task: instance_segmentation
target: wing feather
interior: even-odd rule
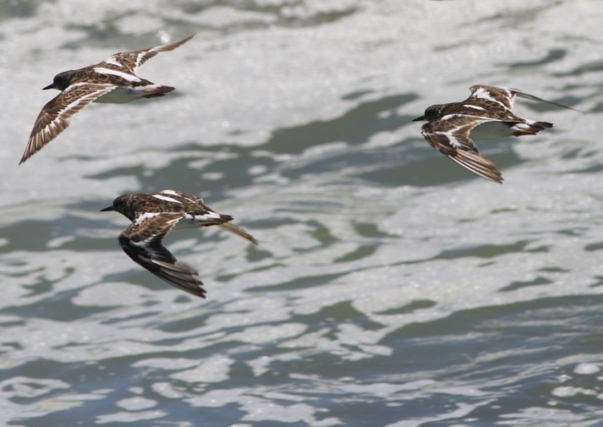
[[[110,64],[120,64],[130,72],[130,73],[135,74],[147,61],[155,56],[159,53],[173,50],[190,40],[194,35],[194,34],[184,39],[170,44],[161,45],[151,48],[127,52],[121,52],[113,55],[104,62]]]
[[[198,274],[194,269],[178,262],[171,252],[163,245],[162,240],[167,234],[183,217],[183,213],[163,213],[142,222],[134,221],[119,237],[120,244],[125,253],[134,261],[155,275],[182,290],[200,297],[205,297],[205,291],[202,287],[203,283],[197,278]]]
[[[503,180],[501,173],[491,161],[479,155],[479,149],[469,135],[472,129],[481,124],[486,122],[493,121],[492,119],[475,117],[471,121],[467,121],[466,116],[460,117],[448,116],[447,120],[438,120],[425,124],[422,129],[422,134],[432,147],[438,150],[452,160],[474,173],[485,178],[501,184]]]
[[[113,90],[115,86],[108,84],[99,84],[77,83],[70,86],[46,104],[42,109],[36,120],[20,163],[21,164],[55,138],[69,126],[69,119],[99,97]]]

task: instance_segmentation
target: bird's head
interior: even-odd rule
[[[135,217],[135,213],[131,202],[134,198],[135,194],[128,194],[117,197],[113,202],[112,205],[105,208],[101,209],[102,212],[111,211],[115,211],[120,213],[125,216],[132,221]]]
[[[71,83],[71,80],[74,73],[71,69],[70,71],[66,71],[58,74],[54,77],[53,82],[49,85],[43,88],[43,90],[56,89],[62,91],[66,89]]]
[[[428,107],[425,111],[424,115],[415,119],[411,120],[414,121],[427,121],[429,122],[440,118],[443,116],[442,111],[446,105],[442,104],[443,105],[435,105]]]

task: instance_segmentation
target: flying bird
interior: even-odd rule
[[[541,121],[535,121],[518,117],[512,112],[513,102],[518,97],[547,103],[565,108],[572,109],[566,106],[534,96],[515,89],[482,85],[475,85],[470,87],[471,94],[466,100],[448,104],[432,105],[426,109],[424,115],[412,121],[428,121],[422,127],[422,134],[431,146],[462,166],[478,175],[495,182],[499,183],[503,182],[502,174],[491,161],[480,155],[478,148],[471,137],[470,132],[477,139],[489,139],[504,138],[510,136],[534,135],[545,129],[554,127],[552,123]]]
[[[110,206],[100,211],[117,211],[133,222],[119,235],[118,240],[123,250],[132,260],[162,279],[182,290],[200,297],[205,297],[205,291],[196,271],[190,267],[180,263],[162,243],[163,238],[173,229],[197,228],[217,225],[255,244],[257,240],[247,232],[231,223],[233,216],[217,213],[204,204],[201,198],[173,190],[164,190],[157,193],[136,193],[123,195],[116,198]]]
[[[97,64],[82,68],[59,73],[54,78],[52,83],[42,89],[56,89],[62,92],[44,106],[37,118],[29,138],[28,144],[20,161],[21,164],[55,138],[69,126],[71,117],[92,102],[103,103],[125,103],[144,98],[162,97],[176,88],[160,85],[139,77],[136,72],[150,59],[159,53],[173,50],[186,43],[193,35],[174,43],[136,51],[118,53]]]

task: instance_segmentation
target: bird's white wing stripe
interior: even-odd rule
[[[439,121],[444,121],[452,119],[458,117],[462,116],[461,115],[455,114],[449,114],[440,118]]]
[[[186,214],[186,219],[190,220],[194,220],[198,222],[201,220],[202,221],[206,219],[216,219],[221,218],[221,215],[213,211],[207,211],[207,213],[200,215]]]
[[[486,111],[486,109],[480,106],[468,104],[464,104],[463,106],[467,108],[470,108],[482,111]]]
[[[117,66],[122,67],[123,67],[123,63],[122,65],[117,59],[115,55],[113,55],[105,60],[104,62],[108,64]]]
[[[506,105],[505,105],[497,99],[493,98],[488,90],[480,87],[472,94],[473,97],[485,99],[498,103],[506,109],[508,109]]]
[[[448,139],[448,143],[453,147],[458,149],[461,148],[465,147],[465,145],[461,144],[456,138],[454,135],[448,132],[433,132],[436,134],[443,135]]]
[[[156,217],[161,214],[158,212],[148,212],[141,215],[137,218],[136,217],[135,224],[138,225],[152,218]]]
[[[107,86],[106,88],[102,88],[84,96],[77,98],[73,101],[61,109],[58,114],[56,119],[53,120],[44,127],[38,134],[42,134],[46,132],[49,128],[53,128],[57,127],[59,119],[61,119],[61,116],[70,110],[78,106],[82,102],[90,98],[94,99],[106,92],[112,88],[112,86]],[[70,85],[68,90],[72,88],[77,85],[81,86],[85,84],[85,83]]]
[[[71,84],[62,92],[65,93],[66,93],[72,90],[77,87],[90,85],[89,84],[91,83],[85,82],[79,82]],[[95,85],[97,85],[96,82]],[[108,84],[107,86],[109,86]]]
[[[135,71],[138,71],[141,67],[141,63],[145,57],[148,53],[153,51],[153,49],[150,49],[150,50],[139,53],[136,58],[135,65]]]
[[[153,197],[158,199],[161,200],[175,203],[182,204],[180,201],[173,198],[167,196],[163,196],[158,194],[153,194]]]
[[[477,119],[478,122],[483,120],[484,119],[489,119],[488,117],[478,116],[480,115],[462,114],[449,114],[442,117],[437,121],[441,121],[440,122],[452,119],[459,117],[466,119],[467,118],[473,118]]]
[[[160,194],[164,194],[178,197],[179,198],[194,204],[197,204],[200,200],[201,204],[204,200],[200,199],[193,197],[195,196],[189,197],[188,196],[171,189],[167,189],[159,192]]]
[[[108,75],[112,75],[120,77],[128,81],[133,82],[137,82],[141,81],[141,79],[134,75],[120,71],[101,67],[95,67],[94,70],[95,71],[100,74]]]

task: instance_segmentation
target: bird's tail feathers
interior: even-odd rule
[[[151,98],[164,96],[169,93],[175,90],[175,88],[174,87],[164,86],[155,86],[149,88],[145,90],[145,95],[142,96],[142,98]]]
[[[553,127],[553,123],[527,120],[526,122],[522,123],[516,123],[512,128],[514,131],[513,135],[515,136],[530,135],[534,135],[543,130]]]
[[[220,224],[220,227],[247,240],[256,245],[258,244],[258,241],[251,235],[241,228],[230,222],[225,222],[227,223]]]
[[[217,225],[221,226],[233,220],[233,217],[229,215],[216,213],[217,212],[211,212],[203,217],[203,221],[197,224],[198,226],[205,227],[210,226]]]

